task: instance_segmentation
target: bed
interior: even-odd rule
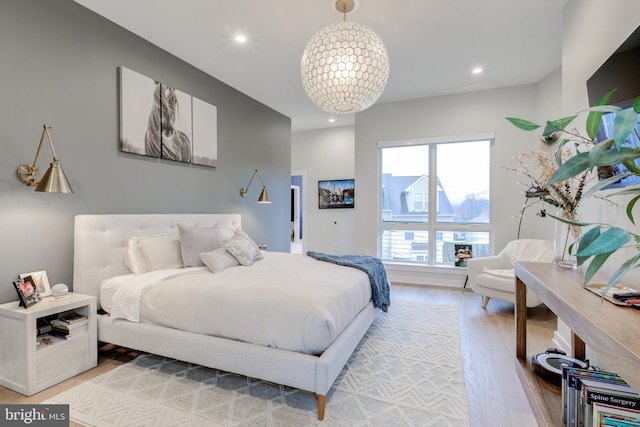
[[[371,300],[371,293],[367,294],[363,307],[343,303],[345,298],[340,292],[328,306],[348,306],[352,313],[331,330],[324,343],[311,345],[286,342],[289,338],[260,337],[268,330],[276,330],[283,320],[275,318],[271,326],[255,334],[258,338],[232,335],[245,333],[237,326],[233,332],[223,332],[224,337],[213,335],[215,331],[197,329],[190,331],[180,329],[181,322],[193,325],[215,324],[215,317],[211,322],[184,318],[186,299],[177,301],[175,296],[164,297],[177,302],[176,315],[153,315],[144,310],[165,294],[157,282],[168,283],[184,276],[184,283],[192,283],[201,288],[200,282],[206,274],[218,280],[239,276],[242,284],[234,287],[272,285],[275,294],[284,285],[276,280],[270,265],[297,257],[299,262],[315,263],[312,268],[326,269],[325,273],[312,275],[316,277],[330,277],[339,271],[341,280],[333,280],[346,290],[353,286],[362,289],[362,281],[370,283],[367,274],[356,269],[310,259],[303,255],[264,252],[262,259],[249,266],[232,266],[217,274],[206,267],[190,267],[164,278],[153,281],[153,285],[143,285],[144,302],[140,302],[139,319],[128,320],[120,311],[112,316],[105,312],[98,315],[98,341],[105,342],[280,384],[315,393],[318,400],[318,420],[324,419],[327,393],[355,348],[379,312]],[[128,214],[124,215],[79,215],[75,217],[73,291],[98,298],[98,306],[110,312],[116,309],[113,305],[114,292],[106,288],[108,283],[122,281],[129,287],[127,280],[137,280],[132,273],[131,261],[124,258],[129,256],[132,238],[146,239],[157,236],[175,235],[179,227],[193,229],[217,227],[227,230],[241,230],[241,217],[237,214]],[[244,298],[257,292],[253,288],[247,287],[242,294],[240,308],[244,307],[244,314],[248,314],[248,304],[254,304],[260,315],[281,312],[296,316],[296,310],[277,308],[269,305],[275,298],[257,305]],[[212,312],[224,316],[233,316],[228,295],[221,296],[217,294],[214,300],[225,300]],[[183,295],[193,294],[194,308],[202,298],[198,292],[187,292]],[[300,269],[290,275],[295,276],[298,284],[307,283],[308,279],[301,280]],[[303,341],[311,332],[299,331],[292,334]],[[167,317],[176,317],[178,325],[164,322]],[[226,292],[225,286],[214,285],[210,288]],[[297,310],[299,316],[315,310]],[[363,298],[363,290],[355,291],[359,299]],[[251,279],[251,274],[260,276],[261,280]],[[156,271],[139,275],[161,274]],[[285,320],[291,325],[293,317]],[[121,290],[118,301],[123,299]],[[318,299],[328,298],[322,295]]]

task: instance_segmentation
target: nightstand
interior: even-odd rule
[[[57,300],[53,297],[46,297],[36,304],[26,309],[18,306],[19,301],[0,304],[0,385],[29,396],[92,368],[97,365],[96,297],[73,293],[69,293],[67,299]],[[88,332],[69,339],[58,339],[47,345],[38,342],[38,320],[72,310],[85,315],[88,319]]]

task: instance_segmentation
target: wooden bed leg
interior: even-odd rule
[[[482,308],[485,309],[490,299],[490,297],[484,296],[482,302]]]
[[[324,419],[325,408],[326,404],[326,395],[317,395],[318,407],[318,420],[321,421]]]

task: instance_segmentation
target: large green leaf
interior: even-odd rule
[[[635,163],[634,158],[633,160],[625,161],[623,163],[626,168],[631,172],[636,175],[640,176],[640,169]]]
[[[622,173],[624,174],[619,174],[599,181],[594,185],[589,188],[583,192],[582,198],[584,199],[594,194],[604,188],[612,184],[617,183],[621,179],[635,174],[629,173]]]
[[[613,137],[594,145],[593,147],[589,152],[589,161],[590,167],[594,167],[596,163],[598,158],[603,155],[603,153],[609,149],[613,143]]]
[[[557,132],[563,131],[578,115],[574,115],[572,116],[566,117],[552,121],[548,121],[545,127],[542,135],[545,137]]]
[[[586,257],[599,255],[616,251],[622,247],[632,239],[630,233],[625,230],[618,227],[613,227],[600,234],[597,238],[596,238],[587,246],[580,249],[576,255]]]
[[[590,223],[579,221],[571,220],[560,216],[554,215],[550,213],[546,213],[546,215],[555,219],[561,222],[568,224],[582,227],[585,226],[591,225]]]
[[[602,266],[605,262],[614,252],[608,252],[610,253],[601,254],[594,257],[590,263],[585,274],[584,280],[587,284],[595,274]]]
[[[616,165],[620,163],[633,162],[640,157],[640,148],[623,147],[618,150],[610,149],[612,150],[606,150],[600,153],[600,155],[594,158],[589,157],[590,167],[599,166],[607,166]]]
[[[527,120],[517,118],[507,117],[505,118],[512,123],[512,124],[520,129],[527,131],[531,131],[536,129],[540,127],[540,125],[534,123]]]
[[[590,245],[600,234],[601,227],[600,225],[596,225],[585,233],[582,237],[579,242],[578,253],[582,250]],[[591,257],[587,257],[577,256],[577,262],[578,266],[582,265],[582,264]]]
[[[624,262],[609,279],[608,284],[603,294],[605,294],[614,286],[627,274],[633,270],[633,269],[638,268],[637,264],[640,259],[640,253]]]
[[[591,110],[587,118],[586,125],[587,134],[591,140],[594,140],[599,130],[603,113],[598,111]],[[594,106],[601,106],[605,105],[608,101],[610,97],[617,89],[615,88],[603,96]]]
[[[635,226],[635,222],[633,216],[633,212],[632,212],[635,205],[640,198],[640,195],[639,195],[630,200],[627,205],[626,212],[627,216]]]
[[[636,113],[640,114],[640,97],[639,97],[635,100],[633,108]]]
[[[626,140],[635,129],[638,121],[638,114],[632,109],[626,109],[617,113],[614,122],[614,135],[613,135],[615,144],[618,149],[622,148]]]
[[[569,159],[560,166],[545,185],[546,186],[552,185],[570,178],[579,174],[590,168],[589,159],[589,152],[577,154]]]

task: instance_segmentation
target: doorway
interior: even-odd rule
[[[291,242],[291,253],[304,253],[303,227],[304,209],[304,172],[292,172],[291,179],[291,234],[290,238]]]

